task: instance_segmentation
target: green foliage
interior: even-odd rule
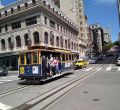
[[[119,46],[120,46],[120,41],[116,41],[115,40],[114,45]]]
[[[107,42],[109,43],[105,43],[103,47],[103,51],[106,52],[110,49],[111,49],[112,46],[113,48],[113,43],[111,42]]]

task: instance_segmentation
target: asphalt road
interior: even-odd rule
[[[120,97],[120,88],[120,67],[116,67],[115,64],[116,61],[111,57],[107,57],[109,58],[105,58],[103,62],[98,62],[98,64],[89,64],[87,68],[80,70],[75,70],[73,74],[70,74],[59,79],[45,84],[40,85],[37,81],[31,84],[30,82],[24,83],[18,79],[16,74],[14,74],[10,73],[9,76],[5,77],[0,77],[0,110],[14,110],[12,109],[19,110],[26,110],[28,109],[24,109],[26,105],[31,110],[40,110],[41,104],[42,103],[38,98],[48,92],[52,92],[52,89],[59,87],[64,84],[65,84],[71,80],[76,79],[74,78],[80,77],[89,73],[94,73],[83,82],[83,81],[75,87],[67,92],[63,95],[52,102],[54,103],[50,103],[43,109],[50,110],[89,110],[114,110],[112,109],[118,110],[120,107],[120,101],[119,103]],[[36,101],[38,101],[37,103],[28,106],[28,105]],[[83,78],[79,79],[82,80],[82,79]]]

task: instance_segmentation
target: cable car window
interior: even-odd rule
[[[24,54],[21,54],[20,57],[20,64],[24,64]]]
[[[62,61],[65,61],[65,54],[62,54]]]
[[[34,52],[33,55],[33,63],[37,63],[37,52]]]
[[[26,56],[26,62],[27,64],[31,64],[31,53],[27,53]]]

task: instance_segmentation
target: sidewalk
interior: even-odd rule
[[[14,71],[10,70],[9,69],[8,74],[18,74],[18,71]]]

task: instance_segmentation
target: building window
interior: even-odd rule
[[[46,31],[44,34],[44,40],[45,44],[48,44],[48,33]]]
[[[59,24],[57,24],[57,29],[59,32]]]
[[[11,47],[11,37],[9,37],[8,40],[8,46],[10,50]]]
[[[5,16],[7,16],[7,11],[5,11]]]
[[[55,28],[55,22],[51,20],[50,21],[50,27]]]
[[[68,49],[70,49],[70,39],[68,39]]]
[[[47,17],[44,17],[44,21],[47,26]]]
[[[21,40],[20,36],[17,36],[16,39],[16,47],[21,47]]]
[[[8,27],[9,26],[5,25],[5,31],[8,31]]]
[[[18,11],[20,11],[20,5],[17,6]]]
[[[24,36],[25,46],[28,46],[29,44],[29,38],[28,34],[25,34]]]
[[[25,19],[26,25],[27,26],[35,24],[37,24],[37,20],[36,16],[33,17]]]
[[[28,8],[28,3],[23,4],[25,5],[25,8]]]
[[[0,34],[2,32],[2,28],[0,26]]]
[[[15,9],[11,8],[11,14],[13,14],[14,10]]]
[[[52,30],[50,33],[50,44],[53,45],[54,45],[54,36]]]
[[[34,32],[33,37],[34,35],[34,44],[39,44],[40,40],[39,39],[39,33],[38,32]]]
[[[21,21],[17,21],[19,22],[15,22],[11,24],[12,26],[13,31],[15,29],[21,28]]]
[[[72,50],[73,48],[73,41],[72,43]]]
[[[67,40],[65,40],[65,47],[67,50]]]
[[[1,49],[4,50],[5,50],[5,40],[3,38],[1,41]]]
[[[56,46],[60,47],[59,46],[59,37],[57,35],[56,40]]]
[[[60,36],[60,40],[61,48],[63,48],[63,43],[64,39],[63,41],[63,36]]]
[[[61,27],[61,33],[62,31],[62,25]]]
[[[35,4],[36,4],[36,0],[32,0],[32,3]]]

